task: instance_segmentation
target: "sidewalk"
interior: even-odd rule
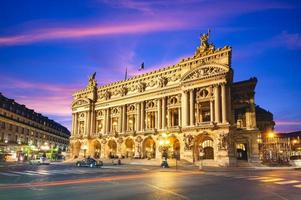
[[[202,167],[203,172],[204,171],[213,172],[222,172],[239,171],[264,171],[281,170],[301,170],[301,168],[295,167],[270,167],[266,166],[260,167],[213,167],[206,166]]]

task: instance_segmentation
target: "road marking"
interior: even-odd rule
[[[186,196],[184,196],[178,193],[174,192],[170,190],[164,189],[157,186],[150,184],[146,184],[146,183],[144,184],[150,187],[154,188],[158,190],[172,194],[175,196],[179,197],[183,199],[189,200],[190,199]]]
[[[48,175],[48,173],[47,172],[37,171],[28,171],[30,170],[24,172],[37,175]]]
[[[121,169],[123,167],[115,166],[103,166],[100,168],[109,169]]]
[[[23,175],[36,176],[40,174],[29,173],[27,172],[20,172],[12,171],[11,173]]]
[[[279,178],[270,178],[272,179],[259,180],[262,182],[275,182],[282,181],[285,179]]]
[[[0,175],[9,176],[21,176],[19,175],[10,173],[0,172]]]
[[[297,180],[291,180],[287,181],[276,182],[274,183],[282,185],[289,184],[293,184],[301,182]]]
[[[292,186],[294,187],[301,188],[301,184],[297,185]]]

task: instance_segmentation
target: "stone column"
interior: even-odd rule
[[[158,123],[157,121],[158,127],[156,128],[161,129],[162,127],[162,110],[161,99],[158,99],[157,102],[158,102],[157,107],[158,119]]]
[[[226,110],[227,102],[226,92],[226,88],[225,84],[222,84],[221,86],[221,90],[222,106],[222,123],[226,123],[228,121],[227,116],[227,108]]]
[[[90,126],[91,122],[90,124],[91,118],[91,111],[90,110],[86,112],[86,117],[85,124],[86,126],[85,135],[90,135]]]
[[[210,100],[210,121],[213,122],[214,122],[214,109],[213,100]]]
[[[141,131],[144,131],[145,129],[145,111],[144,102],[141,102],[141,123],[140,128],[141,126]]]
[[[95,123],[96,121],[94,106],[91,106],[91,110],[92,108],[91,112],[90,127],[90,133],[93,135],[95,135],[96,131],[95,130]]]
[[[197,112],[196,120],[196,124],[201,122],[200,119],[200,106],[199,108],[200,103],[197,102],[196,107],[196,114]]]
[[[166,127],[166,97],[163,97],[162,100],[162,129],[165,129]]]
[[[108,107],[106,110],[106,134],[109,134],[110,130],[110,114],[109,113],[110,109]]]
[[[154,112],[155,116],[155,126],[154,126],[157,130],[158,128],[158,114],[155,110]]]
[[[118,132],[121,133],[122,131],[122,120],[123,112],[122,114],[123,110],[123,108],[124,107],[120,106],[120,111],[118,121]]]
[[[126,105],[123,105],[122,108],[122,132],[125,133],[126,131],[126,118],[127,114],[126,109]]]
[[[102,119],[104,119],[103,123],[104,129],[103,133],[106,134],[107,134],[107,109],[103,109],[104,114],[104,118]]]
[[[189,117],[188,112],[189,112],[188,107],[188,91],[183,91],[182,93],[181,100],[182,98],[181,103],[181,107],[183,108],[182,113],[182,126],[184,127],[188,126],[188,121]]]
[[[249,122],[249,127],[253,129],[256,128],[256,113],[255,108],[256,110],[255,105],[254,94],[252,94],[252,96],[250,98],[250,105],[249,112],[250,110],[249,117],[250,121]]]
[[[194,110],[195,112],[194,103],[194,90],[192,90],[194,89],[190,90],[190,126],[193,126],[195,122],[195,115]]]
[[[75,113],[75,117],[74,124],[75,122],[74,129],[75,135],[78,135],[78,113]]]
[[[232,114],[231,101],[231,89],[229,84],[227,88],[226,86],[227,91],[226,89],[227,95],[227,114],[228,114],[227,116],[229,123],[232,123],[232,119],[230,118],[232,118]]]
[[[74,129],[75,125],[75,113],[72,113],[72,133],[71,131],[73,137],[75,134],[76,136],[75,131],[75,127]]]
[[[137,118],[135,121],[136,127],[136,131],[140,131],[141,119],[140,117],[141,113],[140,107],[140,103],[135,104],[137,105],[137,116],[136,114]]]
[[[183,125],[181,123],[181,107],[179,107],[178,110],[178,126],[179,126]]]
[[[172,126],[171,112],[171,109],[169,109],[167,110],[168,114],[168,118],[167,116],[168,121],[167,123],[169,128],[170,127]]]
[[[219,92],[220,93],[219,87],[217,84],[214,88],[215,104],[215,110],[214,108],[215,116],[215,122],[219,123],[221,122],[220,117],[220,96]]]

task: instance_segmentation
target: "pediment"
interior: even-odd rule
[[[78,99],[72,103],[72,107],[76,106],[80,106],[89,104],[90,100],[86,98],[81,98],[79,99]]]
[[[229,68],[225,66],[216,64],[210,64],[208,65],[204,65],[196,68],[191,71],[190,71],[183,75],[182,80],[183,82],[188,81],[200,79],[203,79],[218,75],[227,73],[229,70]]]

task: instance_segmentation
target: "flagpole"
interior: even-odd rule
[[[127,68],[126,66],[125,75],[125,80],[127,80]]]

